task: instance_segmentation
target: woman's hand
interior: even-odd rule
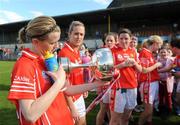
[[[58,86],[61,91],[64,90],[65,90],[66,86],[65,88],[66,84],[66,74],[62,66],[63,65],[60,65],[58,70],[56,72],[52,72],[48,71],[46,73],[54,80],[54,84],[58,84],[60,86]]]
[[[71,114],[73,118],[75,121],[79,121],[80,120],[80,116],[77,110],[76,109],[72,109],[74,110],[71,110]]]
[[[83,93],[83,97],[86,98],[88,97],[88,91]]]
[[[110,85],[110,81],[105,81],[98,79],[97,79],[93,81],[93,83],[98,84],[100,84],[102,86],[106,86]]]
[[[162,67],[162,63],[158,62],[155,64],[157,68],[161,68]]]
[[[136,65],[135,64],[135,60],[132,58],[127,58],[129,59],[125,60],[125,64],[129,67]]]

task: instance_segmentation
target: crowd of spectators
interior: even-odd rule
[[[4,47],[5,48],[1,47],[3,48],[0,47],[0,60],[16,60],[21,54],[22,49],[23,51],[24,46],[23,45],[18,48],[18,47],[16,44],[14,48],[12,48],[8,47],[10,48]]]

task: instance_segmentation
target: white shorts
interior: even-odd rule
[[[79,96],[81,97],[75,101],[74,104],[75,106],[78,111],[80,117],[84,117],[86,115],[86,111],[85,102],[83,96]]]
[[[124,89],[114,90],[112,88],[111,92],[112,90],[111,94],[111,98],[110,109],[115,112],[120,113],[124,113],[125,108],[126,109],[131,110],[133,110],[137,104],[137,88],[133,89],[129,89],[123,90]]]
[[[149,86],[149,95],[148,100],[149,104],[153,104],[155,100],[156,101],[159,100],[159,82],[157,81],[153,81],[155,82],[151,82]],[[140,89],[141,99],[143,103],[144,101],[144,95],[143,88],[145,87],[143,87],[145,83],[141,83],[140,85]]]
[[[105,95],[103,98],[102,102],[106,104],[110,103],[111,90],[106,94]]]

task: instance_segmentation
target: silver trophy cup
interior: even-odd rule
[[[98,49],[93,53],[92,60],[92,61],[87,64],[77,64],[70,62],[71,61],[67,58],[63,58],[65,57],[58,58],[58,61],[60,65],[61,63],[63,67],[66,72],[70,72],[72,69],[79,68],[94,67],[91,69],[98,69],[99,73],[100,71],[102,75],[102,80],[110,80],[112,77],[112,73],[113,69],[112,71],[114,64],[113,57],[110,49],[108,48],[100,48],[102,49]]]

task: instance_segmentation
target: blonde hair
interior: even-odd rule
[[[157,44],[163,45],[163,41],[161,37],[157,35],[153,35],[151,36],[150,36],[148,40],[149,40],[151,46],[153,43],[159,43]]]
[[[73,30],[74,27],[81,26],[85,28],[84,24],[82,22],[78,21],[72,21],[69,27],[68,33],[70,34]]]
[[[148,45],[148,39],[144,39],[142,43],[141,44],[141,48],[148,48],[149,43]]]
[[[31,20],[27,25],[27,26],[24,27],[19,30],[18,39],[21,42],[19,43],[23,43],[29,41],[33,38],[36,38],[43,41],[43,40],[47,38],[49,33],[54,32],[59,32],[61,33],[60,27],[56,24],[56,22],[52,17],[46,16],[41,16],[37,17]]]

